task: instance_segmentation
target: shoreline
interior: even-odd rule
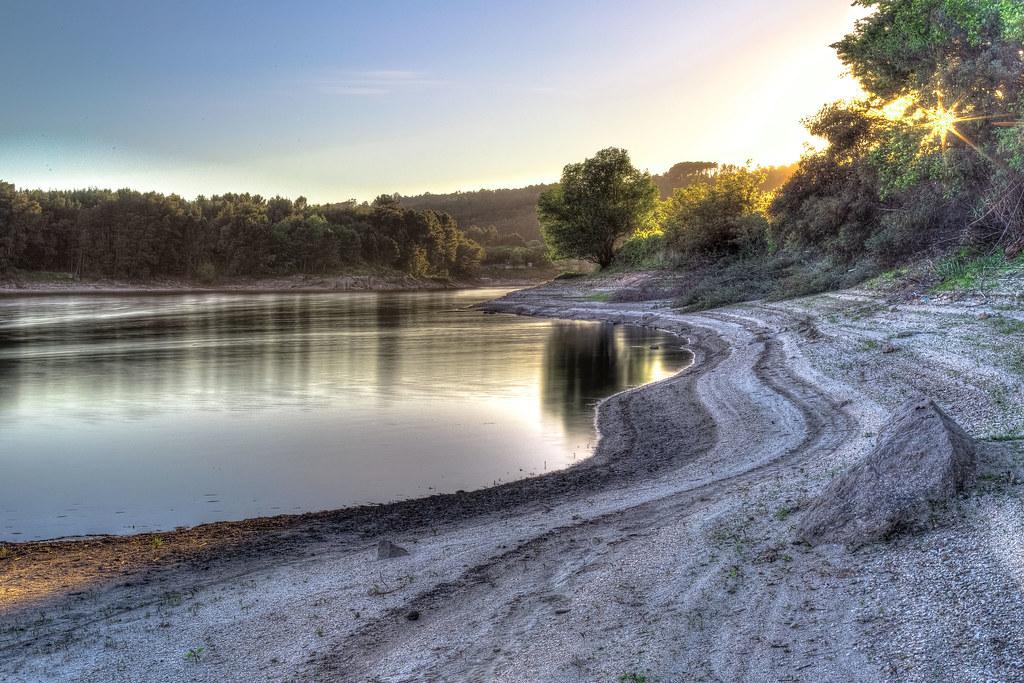
[[[171,552],[161,554],[161,560],[173,555],[177,536],[187,537],[190,543],[207,543],[226,535],[231,536],[250,532],[261,533],[326,524],[359,526],[370,536],[378,532],[372,520],[400,516],[440,521],[463,521],[475,515],[493,513],[499,510],[509,511],[509,502],[531,498],[556,497],[569,491],[575,494],[586,491],[579,486],[594,486],[594,482],[610,475],[610,467],[622,453],[603,446],[607,432],[616,432],[605,423],[616,420],[606,412],[605,405],[620,400],[627,395],[679,379],[681,375],[693,372],[704,358],[713,358],[722,350],[706,337],[696,344],[681,331],[658,327],[661,331],[678,337],[694,355],[693,362],[673,376],[618,392],[600,400],[594,405],[594,421],[597,444],[589,457],[562,469],[493,486],[395,501],[355,505],[316,511],[259,516],[235,520],[221,520],[167,530],[120,534],[90,534],[21,541],[0,541],[0,548],[7,547],[16,558],[39,553],[47,555],[83,544],[108,548],[123,545],[125,550],[135,550],[138,545],[159,537]],[[629,466],[637,467],[642,463],[626,463],[624,467],[615,467],[615,477],[629,477]],[[489,307],[489,301],[475,307],[487,313],[506,313]],[[406,530],[401,524],[389,525],[383,531],[396,532]],[[645,471],[649,473],[656,463],[644,463]],[[600,473],[581,473],[591,468],[601,469]],[[571,470],[580,470],[579,474],[567,475]],[[646,324],[629,323],[633,325],[650,327]]]
[[[535,286],[543,282],[536,277],[482,277],[466,280],[447,280],[419,279],[404,274],[392,275],[361,275],[319,276],[298,276],[229,280],[212,284],[173,279],[139,282],[102,279],[70,282],[32,282],[0,281],[0,298],[15,298],[69,296],[140,296],[230,294],[300,294],[440,291],[463,289],[479,289]]]
[[[664,300],[618,305],[593,301],[594,282],[557,282],[510,294],[482,308],[496,312],[646,325],[689,337],[696,364],[676,376],[608,397],[596,409],[600,440],[593,457],[565,470],[481,490],[346,510],[205,525],[181,532],[21,545],[0,562],[0,671],[13,680],[128,680],[144,669],[148,680],[386,680],[615,680],[631,671],[669,681],[681,677],[752,681],[800,676],[803,680],[926,681],[934,666],[1007,681],[1024,674],[1024,634],[1013,628],[1024,616],[1024,548],[1014,531],[1024,519],[1024,498],[1006,469],[1024,474],[1024,441],[995,437],[1024,432],[1020,399],[1009,392],[1016,381],[998,345],[1004,333],[969,308],[948,305],[894,306],[862,293],[838,293],[774,304],[751,304],[687,315],[675,313]],[[909,390],[929,392],[980,442],[984,483],[939,516],[934,530],[850,553],[830,546],[812,549],[793,543],[792,528],[804,506],[833,476],[870,449],[875,431]],[[377,560],[376,542],[386,538],[410,550],[405,558]],[[967,647],[947,647],[963,627],[980,635]],[[999,597],[979,609],[961,593]],[[182,652],[203,646],[203,663],[185,662]],[[893,339],[898,352],[882,352],[880,340]],[[1016,309],[998,315],[1024,318]]]

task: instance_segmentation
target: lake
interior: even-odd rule
[[[0,540],[25,540],[77,535],[165,530],[204,522],[327,509],[477,488],[560,469],[590,455],[595,444],[594,404],[617,391],[673,375],[693,360],[677,338],[650,329],[483,314],[472,306],[505,293],[505,289],[444,292],[283,294],[214,294],[0,298]]]

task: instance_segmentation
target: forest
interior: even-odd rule
[[[549,251],[541,239],[535,204],[546,186],[406,198],[384,194],[371,203],[346,202],[311,206],[305,199],[267,198],[247,193],[199,197],[191,201],[178,196],[126,189],[50,191],[20,189],[0,180],[0,274],[22,271],[68,273],[77,278],[117,278],[140,280],[159,277],[184,278],[208,283],[222,277],[261,277],[298,274],[323,274],[364,266],[398,270],[416,277],[462,278],[475,276],[482,265],[550,268]],[[670,184],[685,188],[719,168],[715,163],[683,162],[656,178],[667,197]],[[772,169],[780,179],[793,169]]]
[[[70,273],[77,277],[144,279],[158,277],[187,278],[209,283],[219,277],[328,273],[357,264],[399,270],[416,277],[448,278],[474,275],[485,257],[483,248],[464,234],[448,214],[403,208],[393,196],[383,195],[372,203],[308,204],[305,199],[267,198],[249,194],[230,194],[186,200],[178,196],[151,192],[96,190],[55,191],[19,190],[9,183],[0,182],[0,274],[15,271],[40,271]]]

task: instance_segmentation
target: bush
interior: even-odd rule
[[[635,235],[622,245],[615,258],[615,264],[623,267],[643,269],[660,268],[666,266],[665,249],[666,242],[664,233],[648,232]]]
[[[764,171],[732,166],[724,166],[708,180],[677,191],[668,204],[666,224],[667,243],[683,257],[752,255],[764,252],[767,246],[768,222],[766,218],[770,195],[761,189],[765,179]]]

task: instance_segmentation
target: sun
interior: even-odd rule
[[[926,126],[930,129],[931,136],[939,139],[943,147],[945,147],[950,133],[957,134],[956,125],[961,119],[957,113],[955,106],[947,109],[940,101],[936,109],[927,112]]]

